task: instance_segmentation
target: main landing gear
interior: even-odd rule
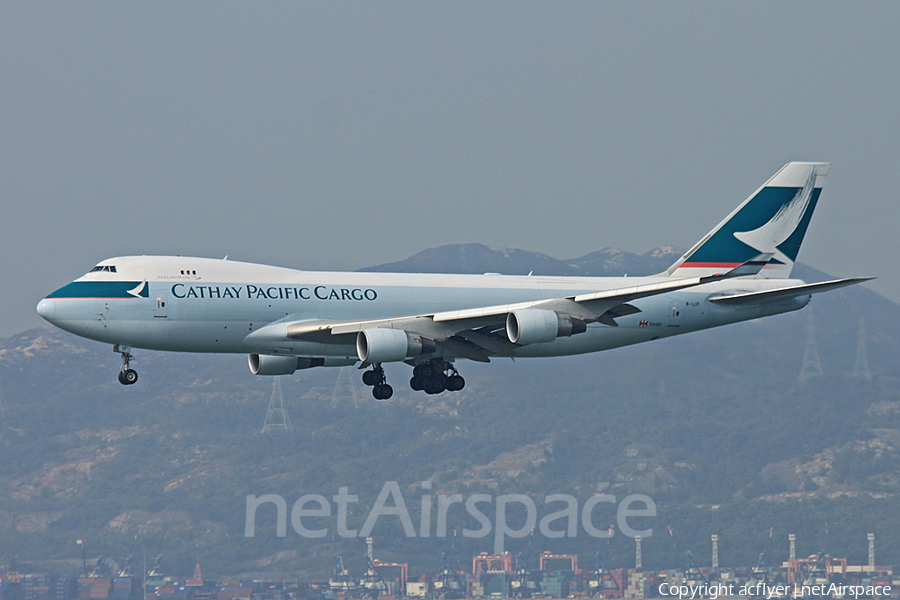
[[[118,381],[124,385],[131,385],[137,382],[138,378],[138,372],[130,368],[130,361],[134,360],[134,356],[130,354],[130,347],[115,345],[112,351],[120,353],[122,360],[122,365],[118,377]]]
[[[461,391],[465,386],[465,381],[452,364],[439,359],[434,359],[415,366],[409,384],[414,391],[424,391],[428,394],[439,394],[445,391]],[[381,365],[376,363],[368,370],[363,373],[362,378],[364,384],[372,387],[372,394],[376,400],[387,400],[393,395],[393,388],[386,383],[385,374]]]
[[[370,370],[364,372],[362,378],[364,384],[372,387],[372,393],[374,398],[380,401],[389,399],[393,395],[393,390],[391,386],[387,384],[384,371],[380,364],[376,363]]]
[[[414,391],[424,391],[428,394],[437,394],[447,391],[461,391],[465,385],[465,381],[452,364],[435,359],[415,366],[409,384]]]

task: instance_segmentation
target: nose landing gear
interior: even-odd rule
[[[130,361],[135,360],[134,356],[130,354],[130,347],[124,346],[114,345],[113,351],[119,353],[122,358],[122,365],[118,377],[118,381],[124,385],[131,385],[137,382],[138,378],[138,372],[130,368]]]
[[[391,386],[387,384],[384,371],[380,364],[376,362],[370,370],[364,372],[362,378],[364,384],[372,387],[372,393],[374,398],[380,401],[389,399],[393,395],[393,390]]]

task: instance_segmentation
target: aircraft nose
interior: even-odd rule
[[[46,298],[41,300],[37,306],[37,311],[41,317],[48,321],[52,322],[56,314],[56,300]]]

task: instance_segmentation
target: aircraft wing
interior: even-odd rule
[[[519,303],[498,305],[406,317],[336,323],[325,325],[335,335],[356,333],[365,329],[378,327],[402,329],[423,325],[423,321],[440,324],[447,328],[460,330],[483,326],[490,323],[503,323],[507,314],[518,310],[531,309],[552,310],[564,316],[579,318],[593,322],[599,320],[602,314],[614,307],[641,298],[699,285],[723,278],[723,276],[688,278],[577,295]]]
[[[758,272],[764,262],[754,266],[742,265],[725,273],[707,276],[672,279],[645,284],[555,298],[442,312],[368,320],[348,321],[327,321],[317,320],[278,324],[278,331],[288,339],[313,341],[324,343],[352,344],[360,332],[372,329],[404,330],[407,334],[429,340],[455,354],[475,361],[488,362],[490,354],[511,356],[516,348],[531,342],[525,341],[514,343],[504,331],[508,315],[535,309],[555,313],[557,318],[582,331],[587,323],[600,322],[610,326],[617,326],[615,318],[641,311],[627,302],[637,299]],[[262,329],[253,335],[264,335]]]

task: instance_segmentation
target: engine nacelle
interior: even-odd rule
[[[507,314],[506,327],[507,336],[512,343],[523,345],[548,342],[552,341],[558,337],[563,337],[585,332],[587,327],[585,321],[568,317],[562,317],[553,311],[538,309],[520,309]]]
[[[365,329],[357,334],[357,352],[360,360],[368,363],[399,362],[411,357],[435,351],[435,345],[433,341],[413,336],[402,330],[381,328]]]
[[[249,367],[252,373],[256,375],[287,375],[292,374],[298,369],[298,357],[294,356],[278,356],[254,354],[249,354],[248,359]]]
[[[292,374],[297,370],[319,367],[337,367],[354,365],[357,361],[351,358],[327,357],[274,356],[270,355],[248,354],[248,361],[251,372],[256,375],[287,375]]]

